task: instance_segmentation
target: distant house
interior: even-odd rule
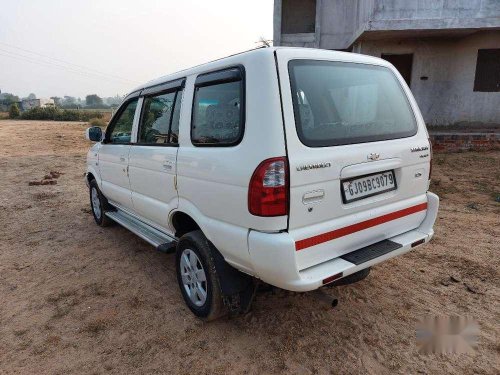
[[[500,0],[312,0],[274,0],[274,45],[318,48],[353,52],[380,57],[392,63],[399,71],[410,87],[428,124],[439,125],[462,123],[475,124],[500,123]]]
[[[39,98],[35,99],[23,99],[21,103],[22,109],[24,111],[32,109],[37,107],[41,107],[54,106],[55,104],[53,99],[42,98]]]

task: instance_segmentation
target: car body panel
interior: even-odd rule
[[[430,153],[427,131],[415,101],[403,79],[391,64],[380,59],[356,54],[300,48],[264,48],[232,56],[157,79],[135,89],[138,96],[145,88],[180,79],[185,80],[179,126],[179,147],[145,146],[137,144],[138,125],[143,99],[139,100],[130,145],[115,145],[101,144],[89,151],[87,171],[101,177],[100,187],[109,200],[149,225],[170,235],[175,234],[173,218],[179,211],[191,217],[228,263],[241,271],[283,288],[300,291],[311,290],[321,286],[322,277],[340,269],[344,276],[409,250],[414,239],[430,240],[438,205],[438,197],[427,192],[429,184]],[[406,138],[330,147],[307,147],[299,139],[295,123],[288,67],[288,62],[294,59],[308,59],[378,65],[390,69],[400,84],[415,117],[417,133]],[[197,147],[191,141],[191,123],[195,80],[200,74],[242,66],[245,82],[245,119],[243,136],[240,143],[226,147]],[[289,215],[266,217],[251,215],[248,209],[248,188],[253,172],[263,160],[286,156],[289,164]],[[345,204],[341,197],[341,180],[394,169],[398,189]],[[338,257],[384,239],[400,240],[403,248],[362,267],[354,266]],[[378,154],[376,160],[369,159],[371,154]],[[319,166],[311,168],[302,168],[309,165]]]
[[[379,212],[396,211],[425,200],[425,193],[428,189],[429,153],[425,151],[417,153],[410,151],[414,146],[429,147],[428,136],[417,106],[409,100],[417,126],[416,134],[410,137],[371,142],[349,144],[327,147],[308,147],[298,138],[291,94],[289,62],[299,60],[365,64],[373,66],[381,66],[391,70],[401,86],[403,95],[412,97],[404,81],[394,68],[380,59],[360,57],[354,54],[339,54],[328,51],[280,49],[277,53],[278,67],[282,86],[283,108],[290,169],[290,200],[289,233],[297,241],[321,235],[323,233],[373,218]],[[390,223],[369,228],[357,233],[337,239],[334,243],[317,245],[296,253],[299,270],[339,256],[356,249],[418,227],[426,213],[420,213],[396,220]],[[343,202],[341,180],[394,169],[397,185],[397,189],[349,203]],[[319,191],[323,192],[320,199],[313,201],[307,201],[308,194]],[[304,166],[319,165],[325,167],[308,169],[300,169]],[[373,154],[377,154],[377,160],[372,161],[368,158]]]

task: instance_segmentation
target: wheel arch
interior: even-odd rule
[[[226,258],[219,250],[216,245],[193,217],[185,212],[178,210],[171,215],[171,224],[175,231],[176,238],[192,231],[200,230],[208,240],[209,246],[212,256],[215,268],[218,275],[221,290],[226,299],[232,296],[238,296],[238,304],[243,309],[240,311],[247,311],[253,299],[255,291],[255,285],[251,276],[240,271],[231,264],[227,262]]]
[[[91,183],[89,182],[93,180],[91,179],[95,179],[99,187],[101,187],[101,181],[99,173],[91,166],[88,166],[85,178],[87,183]]]
[[[90,184],[91,181],[95,179],[96,179],[93,173],[91,172],[87,172],[86,177],[87,182]]]
[[[213,245],[217,250],[225,261],[242,271],[249,274],[253,274],[253,267],[249,256],[247,239],[248,233],[248,229],[244,228],[206,216],[201,212],[187,199],[180,197],[178,208],[170,214],[169,224],[177,237],[185,233],[187,229],[201,230],[205,236]],[[181,228],[179,224],[188,224]]]
[[[171,225],[175,232],[175,236],[178,238],[187,233],[196,230],[201,230],[204,232],[201,228],[199,224],[188,214],[182,211],[178,210],[173,212],[170,219]]]

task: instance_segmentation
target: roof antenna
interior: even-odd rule
[[[262,36],[260,36],[259,40],[260,41],[254,42],[259,44],[260,45],[256,48],[267,48],[272,46],[273,40],[270,39],[266,39]]]

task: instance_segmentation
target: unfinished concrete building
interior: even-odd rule
[[[274,11],[274,45],[295,46],[350,51],[384,58],[394,64],[408,83],[418,102],[427,123],[433,125],[467,124],[474,126],[489,124],[500,124],[500,0],[275,0]]]

